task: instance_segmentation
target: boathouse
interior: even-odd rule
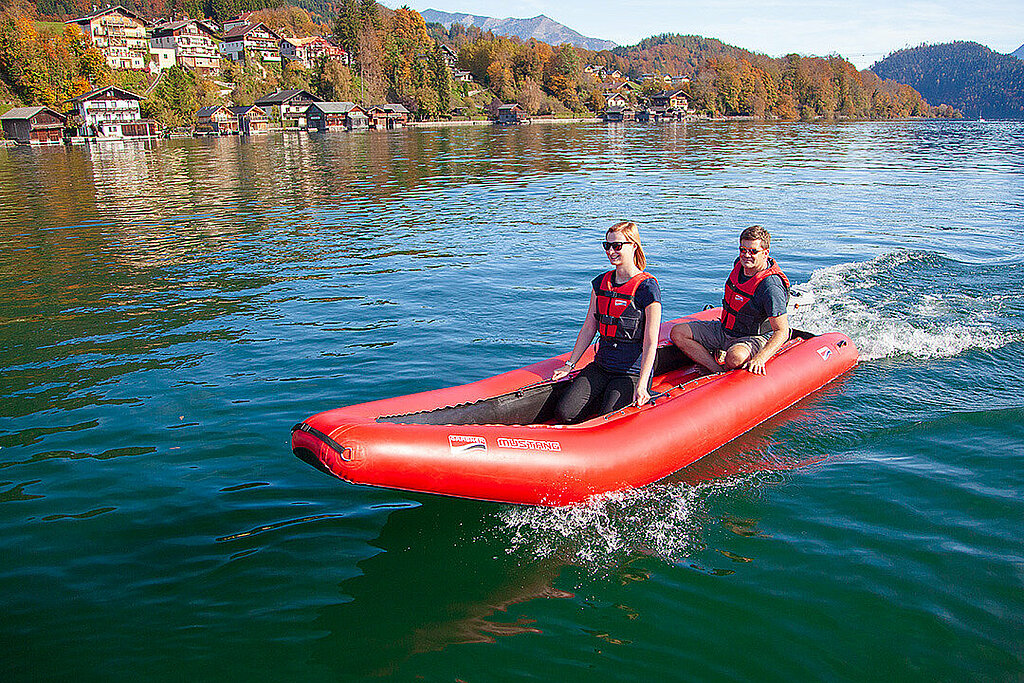
[[[214,105],[200,108],[197,112],[196,132],[200,134],[217,135],[238,134],[238,119],[224,105]]]
[[[389,103],[382,105],[377,105],[371,108],[370,117],[371,127],[379,129],[392,129],[404,127],[408,124],[410,113],[408,109],[403,105],[395,103]]]
[[[261,97],[255,101],[255,105],[259,106],[269,115],[275,116],[285,128],[296,128],[303,129],[307,128],[306,112],[311,104],[323,102],[322,99],[305,90],[281,90]]]
[[[616,122],[633,121],[635,118],[635,112],[626,106],[616,105],[606,107],[606,109],[599,115],[606,123],[611,122]]]
[[[236,118],[238,134],[245,135],[263,133],[267,132],[269,128],[269,118],[266,112],[260,107],[256,105],[251,105],[247,106],[238,106],[229,108],[230,113]]]
[[[528,112],[516,103],[511,104],[504,104],[498,107],[496,121],[499,124],[507,125],[518,124],[529,120]]]
[[[366,112],[358,105],[352,102],[316,102],[309,105],[306,111],[307,126],[308,130],[313,131],[325,132],[333,130],[348,130],[368,127],[368,118]]]
[[[14,108],[0,116],[0,122],[5,136],[22,144],[46,144],[59,143],[63,141],[63,132],[67,117],[45,106],[34,106]]]

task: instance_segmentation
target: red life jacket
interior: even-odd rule
[[[644,331],[641,326],[643,311],[636,306],[634,296],[641,282],[654,277],[645,272],[640,273],[621,285],[613,286],[614,270],[603,275],[596,293],[596,310],[595,315],[598,325],[598,331],[602,338],[631,341],[642,341]]]
[[[767,333],[766,326],[770,331],[770,326],[759,312],[751,311],[748,306],[756,290],[766,278],[772,275],[780,275],[788,295],[790,284],[787,277],[779,268],[774,259],[769,259],[769,267],[755,274],[741,284],[738,278],[743,270],[738,257],[726,284],[720,321],[724,329],[733,336],[750,336]]]

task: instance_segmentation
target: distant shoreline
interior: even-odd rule
[[[436,127],[459,127],[466,126],[499,125],[494,120],[486,120],[435,121],[411,121],[406,125],[411,128]],[[601,122],[601,119],[596,117],[574,118],[543,118],[539,117],[530,119],[527,123],[590,123]]]

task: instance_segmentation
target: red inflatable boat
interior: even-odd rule
[[[755,375],[743,370],[704,375],[667,341],[671,325],[680,321],[717,318],[721,309],[710,310],[663,324],[652,389],[653,401],[573,425],[550,424],[553,409],[568,381],[551,382],[552,372],[563,364],[567,354],[470,384],[340,408],[315,415],[292,428],[292,449],[299,458],[344,480],[355,483],[484,500],[526,504],[561,505],[579,502],[594,494],[646,485],[681,469],[805,397],[857,365],[858,353],[850,338],[836,332],[815,336],[798,332],[766,365],[767,375]],[[581,366],[593,358],[593,346],[581,360]]]

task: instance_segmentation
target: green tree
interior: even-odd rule
[[[355,55],[359,50],[359,34],[363,26],[362,11],[358,0],[341,0],[334,26],[334,33],[340,47],[349,53]]]
[[[189,125],[194,122],[195,113],[204,102],[203,93],[195,73],[176,65],[165,70],[150,95],[141,103],[144,115],[157,120],[167,127],[177,127]]]
[[[358,101],[358,87],[350,68],[339,61],[321,58],[316,65],[310,79],[310,85],[312,92],[327,101]]]

